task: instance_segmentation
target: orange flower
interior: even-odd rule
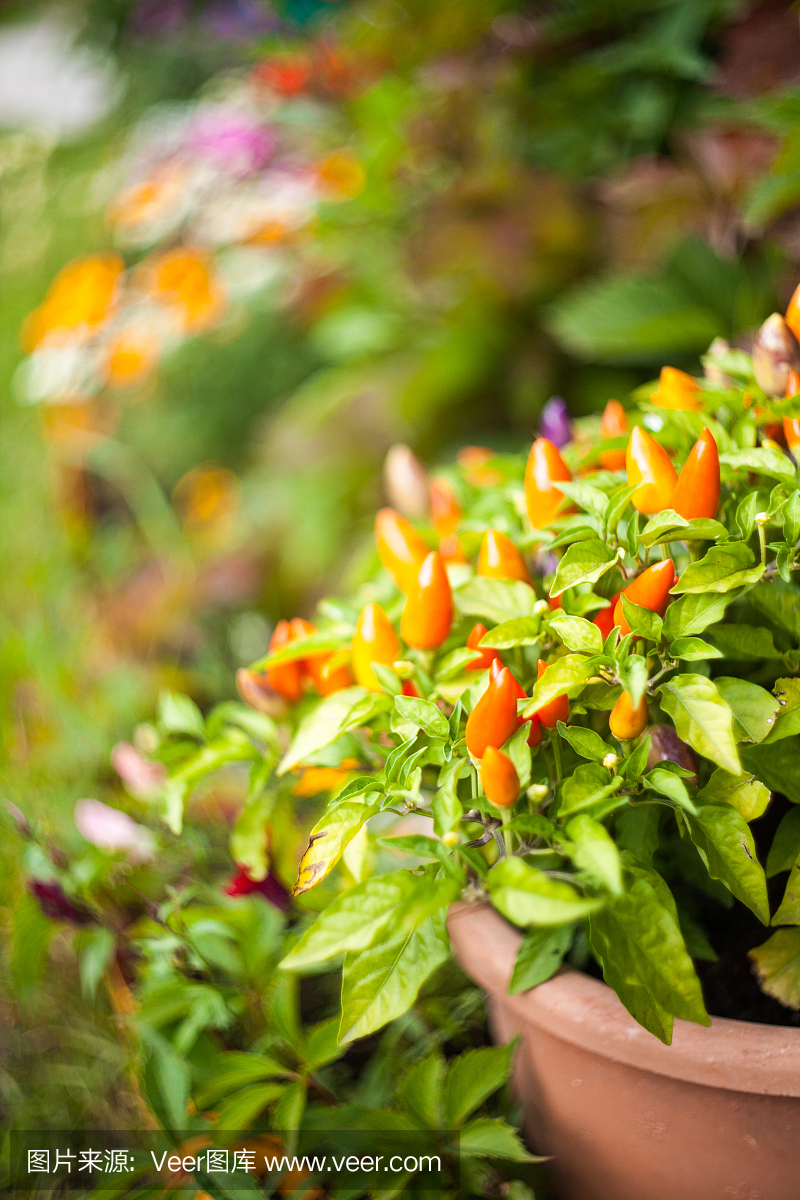
[[[167,252],[145,263],[145,289],[152,298],[171,307],[177,313],[184,332],[195,332],[211,324],[221,313],[223,306],[222,292],[209,267],[210,256],[201,250],[180,248]]]
[[[158,344],[155,338],[143,331],[123,330],[109,341],[106,353],[106,366],[107,380],[111,386],[121,388],[135,385],[145,378],[155,365],[158,357]]]
[[[342,148],[327,155],[315,164],[315,172],[320,186],[329,199],[348,199],[356,196],[363,190],[366,179],[364,168],[349,148]]]
[[[682,409],[692,411],[700,411],[702,407],[699,385],[690,375],[676,368],[666,366],[661,369],[658,388],[651,397],[651,401],[654,405],[670,409]]]
[[[124,264],[118,254],[92,256],[70,263],[59,272],[51,284],[43,304],[29,314],[23,325],[22,340],[24,349],[30,353],[52,330],[60,329],[97,328],[106,318],[115,300]]]

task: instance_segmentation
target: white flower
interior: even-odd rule
[[[156,847],[154,836],[150,830],[140,825],[126,814],[94,799],[81,799],[76,804],[74,814],[75,823],[83,838],[100,849],[109,851],[126,850],[131,861],[141,863],[153,858]]]

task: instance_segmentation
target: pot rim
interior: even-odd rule
[[[622,1064],[688,1082],[755,1094],[800,1097],[800,1029],[713,1017],[709,1028],[675,1018],[672,1046],[665,1045],[632,1018],[609,986],[566,965],[549,980],[525,992],[509,995],[508,988],[522,935],[486,903],[469,904],[458,902],[450,906],[447,923],[454,954],[465,971],[519,1021]]]

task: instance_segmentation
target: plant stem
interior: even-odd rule
[[[501,819],[503,827],[503,838],[506,856],[511,856],[513,852],[512,847],[512,834],[508,826],[512,818],[511,809],[503,808],[501,811]]]
[[[563,775],[562,750],[560,740],[560,735],[556,727],[551,732],[551,743],[555,761],[557,781],[561,781]]]
[[[757,524],[759,540],[762,567],[766,568],[767,562],[767,555],[766,532],[765,524],[760,521]]]

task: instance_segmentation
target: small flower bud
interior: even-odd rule
[[[527,790],[527,795],[530,800],[537,802],[545,798],[549,791],[548,786],[543,784],[532,784]]]
[[[767,395],[784,397],[790,370],[800,371],[800,345],[781,315],[774,312],[761,326],[754,342],[752,355],[754,375],[759,385]]]
[[[392,668],[401,680],[411,679],[415,672],[415,667],[413,663],[405,660],[399,660],[392,663]]]
[[[759,525],[766,525],[768,521],[769,517],[767,512],[762,511],[755,514],[755,523]]]
[[[620,760],[619,755],[613,752],[609,752],[603,759],[602,764],[608,770],[613,771],[616,767]]]
[[[442,842],[449,847],[454,847],[460,845],[461,841],[461,836],[457,831],[452,830],[445,833],[442,838]]]
[[[533,606],[532,613],[535,616],[541,616],[549,612],[550,606],[546,600],[537,600]]]
[[[385,459],[383,474],[384,487],[390,505],[407,517],[420,518],[428,515],[429,501],[429,486],[427,472],[408,446],[398,442],[390,448]]]

